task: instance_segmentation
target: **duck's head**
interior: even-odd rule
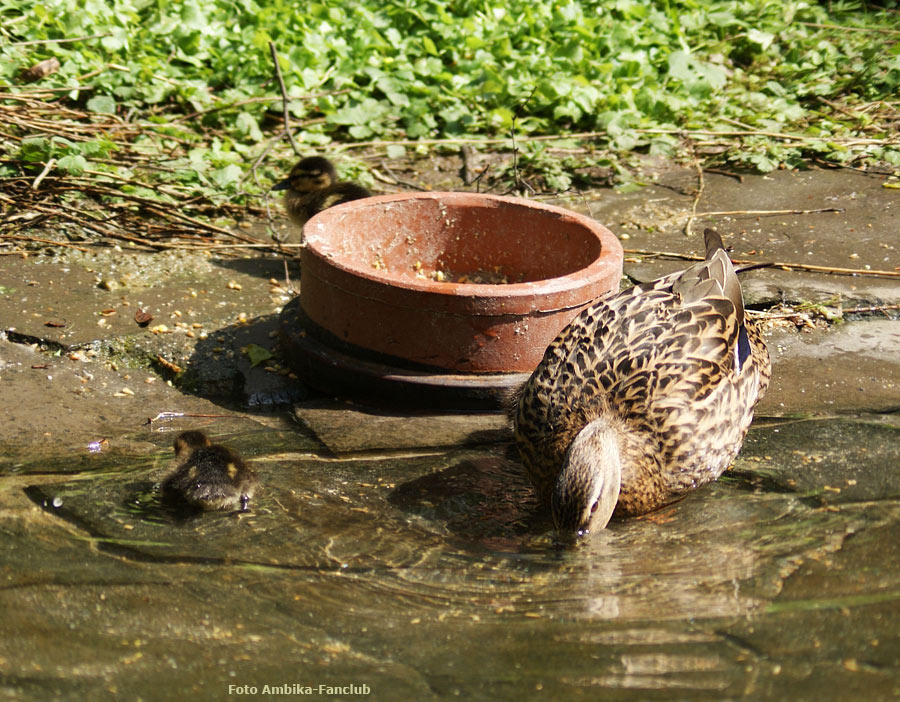
[[[287,178],[273,186],[271,190],[290,190],[300,193],[312,192],[326,188],[335,183],[337,179],[336,171],[333,165],[328,159],[318,156],[302,158],[291,170]]]
[[[199,448],[209,447],[211,443],[207,436],[201,431],[192,430],[180,433],[176,438],[174,442],[174,450],[177,459],[182,459],[190,455],[195,450]]]
[[[621,459],[615,430],[602,420],[595,420],[587,425],[578,433],[566,452],[562,469],[554,486],[551,498],[552,513],[557,529],[569,535],[582,536],[605,527],[610,519],[618,499],[621,481]]]

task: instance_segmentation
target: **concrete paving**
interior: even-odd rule
[[[290,298],[282,261],[272,257],[216,259],[200,252],[136,253],[114,248],[90,254],[68,251],[61,256],[0,257],[0,345],[0,401],[7,416],[0,442],[8,456],[16,452],[11,441],[33,453],[28,437],[51,434],[50,443],[58,449],[74,449],[98,438],[113,438],[136,430],[132,408],[141,406],[141,415],[165,411],[216,410],[204,401],[246,408],[310,399],[316,395],[294,382],[278,359],[252,366],[246,349],[252,344],[276,352],[277,312]],[[826,330],[773,331],[770,346],[775,367],[773,385],[759,412],[771,414],[897,409],[900,360],[895,306],[900,302],[900,277],[831,275],[802,271],[756,270],[742,276],[748,300],[758,304],[823,302],[848,309],[877,308]],[[697,212],[839,208],[843,211],[804,215],[721,215],[696,219],[693,231],[713,224],[723,232],[735,258],[900,272],[900,231],[896,189],[885,188],[886,179],[845,171],[790,172],[743,179],[707,173]],[[595,191],[559,202],[597,217],[618,234],[627,250],[700,253],[701,236],[685,237],[682,228],[695,200],[696,174],[690,169],[663,172],[656,183],[636,192]],[[652,256],[627,253],[625,271],[633,280],[648,280],[688,264]],[[142,328],[134,319],[138,309],[154,317]],[[183,370],[176,389],[166,383],[176,377],[173,368]],[[293,281],[300,277],[292,261]]]
[[[695,221],[695,232],[714,223],[735,248],[734,257],[858,269],[857,276],[761,269],[742,276],[754,306],[815,303],[858,310],[840,323],[788,315],[766,333],[774,365],[773,381],[736,466],[719,481],[646,518],[620,522],[580,549],[559,549],[517,463],[504,415],[391,411],[357,406],[304,389],[278,358],[276,313],[291,297],[277,258],[216,259],[200,253],[148,254],[110,248],[97,254],[0,256],[0,607],[8,614],[0,643],[0,695],[6,699],[226,697],[234,686],[297,685],[368,685],[372,699],[594,698],[635,699],[890,700],[900,696],[900,587],[898,450],[900,422],[900,278],[866,273],[900,270],[899,195],[880,178],[842,169],[735,178],[707,173],[697,212],[840,208],[841,212],[787,215],[711,215]],[[185,428],[202,428],[242,452],[262,478],[251,512],[178,520],[159,503],[158,482],[171,468],[171,438]],[[669,168],[639,192],[594,191],[560,202],[606,222],[630,251],[700,252],[700,236],[684,237],[683,225],[694,204],[695,172]],[[644,253],[628,253],[625,274],[641,281],[686,265]],[[139,308],[154,316],[144,327],[134,317]],[[321,693],[327,698],[353,698],[353,693]]]

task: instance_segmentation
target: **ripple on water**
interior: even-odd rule
[[[171,512],[158,499],[158,484],[171,465],[171,453],[138,461],[107,457],[50,485],[36,477],[25,493],[47,513],[69,524],[50,533],[63,542],[36,546],[65,567],[41,562],[38,570],[63,583],[114,571],[123,585],[97,585],[118,610],[139,614],[145,596],[154,603],[138,627],[143,640],[163,614],[162,628],[190,632],[210,646],[192,615],[199,610],[213,618],[224,641],[237,641],[258,681],[265,670],[277,677],[300,666],[323,674],[368,675],[382,693],[414,689],[427,695],[508,698],[541,688],[551,698],[569,698],[573,692],[622,699],[683,696],[693,699],[738,698],[753,686],[760,669],[771,680],[808,680],[802,660],[794,678],[765,671],[770,656],[758,647],[784,636],[772,611],[790,611],[792,626],[822,625],[821,611],[832,612],[842,632],[847,627],[833,602],[869,602],[859,583],[877,574],[884,621],[896,599],[896,570],[865,554],[894,553],[897,516],[896,427],[850,420],[784,421],[755,428],[735,469],[716,482],[649,516],[620,522],[571,548],[557,544],[519,469],[501,446],[441,451],[428,455],[341,459],[292,452],[267,436],[249,439],[237,434],[228,441],[252,463],[263,484],[249,512],[204,514],[190,519]],[[89,592],[75,588],[60,616],[89,617],[96,601]],[[16,535],[7,544],[8,560],[35,569]],[[830,588],[825,603],[806,583],[807,573],[816,568],[816,581]],[[30,618],[16,615],[17,631],[30,632]],[[886,630],[878,617],[865,621],[874,632]],[[890,663],[890,646],[882,644],[879,655]],[[130,582],[147,580],[143,590],[132,592]],[[842,634],[831,647],[842,656]],[[849,570],[831,574],[835,561]],[[167,648],[172,637],[156,634]]]
[[[801,512],[801,503],[791,494],[756,491],[751,481],[738,474],[688,496],[683,501],[643,518],[613,523],[611,528],[571,549],[553,540],[548,523],[518,465],[499,448],[487,450],[457,450],[433,455],[341,461],[280,453],[277,460],[250,458],[263,484],[249,512],[184,515],[173,511],[159,499],[159,482],[168,467],[141,465],[118,471],[104,471],[67,483],[27,488],[30,497],[50,512],[85,530],[104,549],[138,560],[236,565],[255,572],[305,573],[299,582],[306,603],[317,600],[326,609],[340,601],[353,601],[358,616],[384,617],[386,607],[404,617],[434,611],[444,615],[473,612],[485,618],[513,611],[591,619],[677,619],[699,610],[718,617],[758,609],[762,592],[744,590],[740,585],[759,573],[759,551],[766,552],[765,539],[752,538],[761,523],[776,524]],[[317,587],[327,577],[329,588]]]

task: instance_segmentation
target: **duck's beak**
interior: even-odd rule
[[[271,187],[271,190],[275,191],[288,189],[290,186],[290,181],[291,183],[290,177],[286,179],[277,183]]]

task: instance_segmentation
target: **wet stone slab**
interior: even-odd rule
[[[768,393],[759,406],[757,414],[818,413],[857,411],[893,412],[900,408],[900,322],[885,320],[846,322],[828,330],[815,330],[801,333],[776,330],[766,336],[773,365],[773,376]]]
[[[237,403],[247,408],[284,406],[319,395],[301,384],[282,361],[277,341],[279,317],[273,314],[258,317],[243,323],[226,326],[196,343],[185,363],[185,374],[181,380],[184,385],[203,397],[226,403]],[[265,359],[253,359],[248,351],[253,346]]]
[[[607,192],[587,205],[575,198],[568,206],[583,212],[589,206],[590,214],[627,239],[622,240],[625,250],[689,252],[702,255],[702,229],[715,226],[732,249],[732,258],[757,262],[775,261],[863,271],[881,270],[893,274],[900,262],[897,190],[882,187],[883,177],[841,170],[781,171],[757,178],[740,179],[717,174],[705,173],[703,192],[696,209],[700,213],[715,213],[693,220],[693,236],[689,240],[682,233],[696,196],[696,171],[688,169],[666,173],[656,183],[626,196]],[[819,302],[839,299],[865,304],[897,304],[900,300],[900,281],[895,277],[835,275],[812,271],[786,271],[775,268],[754,271],[742,277],[745,298],[749,304],[810,300]],[[625,273],[641,283],[683,268],[686,263],[626,252]],[[840,211],[815,212],[830,207]]]
[[[744,453],[721,480],[652,515],[620,522],[573,549],[558,545],[507,443],[336,457],[311,435],[251,430],[220,436],[250,461],[263,483],[250,511],[185,518],[161,504],[157,484],[171,466],[170,434],[151,437],[159,449],[141,461],[114,461],[54,477],[28,469],[1,479],[3,578],[0,594],[8,635],[0,641],[1,686],[7,696],[30,699],[125,694],[151,700],[194,694],[206,698],[227,696],[229,684],[368,684],[372,699],[490,699],[546,695],[550,698],[633,700],[834,699],[856,692],[869,700],[890,700],[900,691],[898,619],[900,503],[896,476],[898,426],[889,416],[761,422],[752,429]]]
[[[273,296],[269,279],[272,275],[284,276],[280,262],[263,260],[232,262],[179,253],[127,254],[61,263],[47,262],[25,265],[11,257],[0,258],[0,279],[4,288],[0,298],[0,331],[13,329],[17,334],[69,348],[83,347],[109,338],[130,335],[151,335],[150,328],[164,324],[171,333],[179,322],[189,328],[196,323],[211,330],[243,314],[270,313],[288,301],[279,294]],[[145,309],[153,318],[143,329],[133,319],[138,309]]]
[[[160,447],[158,429],[173,432],[183,428],[212,429],[212,433],[230,433],[251,427],[269,426],[276,429],[297,426],[285,416],[227,407],[173,386],[147,368],[117,367],[101,358],[72,357],[64,353],[43,353],[34,345],[14,343],[0,336],[0,406],[3,414],[0,435],[0,474],[25,470],[22,466],[41,462],[53,466],[65,466],[93,461],[99,463],[106,459],[92,454],[92,445],[117,454],[123,463],[141,460],[148,453]],[[278,376],[259,370],[239,386],[244,398],[265,393],[293,396],[293,385],[284,381],[273,383]],[[226,375],[231,388],[234,382],[233,366],[229,366]],[[174,433],[164,440],[170,448]]]
[[[799,493],[819,504],[891,500],[900,498],[900,428],[869,418],[840,418],[835,419],[771,421],[755,427],[745,443],[741,456],[741,466],[751,462],[754,474],[766,477],[784,489]]]
[[[506,416],[496,413],[471,414],[463,413],[400,413],[346,402],[317,400],[294,405],[294,417],[311,431],[335,454],[369,451],[443,447],[501,441],[511,439],[511,430]]]

